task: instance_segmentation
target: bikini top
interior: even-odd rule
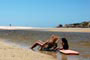
[[[48,48],[49,49],[55,47],[57,47],[57,43],[51,44],[53,43],[48,43],[47,49]]]

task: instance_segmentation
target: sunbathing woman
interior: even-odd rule
[[[30,48],[32,49],[39,45],[41,48],[40,50],[51,51],[55,50],[57,47],[57,42],[59,38],[58,36],[52,35],[49,40],[45,41],[47,42],[38,41]]]

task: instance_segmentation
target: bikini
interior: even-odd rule
[[[44,48],[41,49],[44,51],[55,51],[55,50],[51,48],[56,47],[57,47],[57,43],[51,44],[52,43],[48,43],[48,46]]]

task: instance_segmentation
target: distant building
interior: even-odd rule
[[[88,26],[90,29],[90,23],[89,21]]]
[[[65,24],[63,27],[60,23],[57,27],[59,28],[59,27],[72,28],[90,28],[90,21],[86,22],[85,20],[85,22],[77,23],[69,24]]]
[[[64,27],[69,28],[74,26],[71,24],[65,24]]]

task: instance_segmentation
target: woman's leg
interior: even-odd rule
[[[41,47],[42,47],[44,43],[43,42],[39,40],[38,42],[37,40],[36,44],[35,42],[31,48],[32,49],[39,45]]]

